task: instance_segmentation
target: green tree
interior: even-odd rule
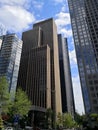
[[[10,95],[9,91],[8,84],[7,80],[5,76],[1,76],[3,77],[0,77],[0,128],[1,130],[3,126],[2,113],[7,113],[8,111],[9,106],[10,108],[11,103],[10,99]]]
[[[12,103],[11,107],[9,107],[9,111],[11,115],[18,115],[22,117],[25,115],[27,115],[31,107],[31,105],[32,105],[30,100],[29,100],[27,95],[26,92],[25,92],[20,88],[18,88],[16,94],[15,95],[15,99]]]
[[[45,118],[45,123],[47,128],[51,128],[52,126],[52,116],[53,112],[51,108],[48,108],[46,111],[45,116],[46,120]]]
[[[76,112],[74,117],[76,122],[77,122],[77,127],[81,127],[83,123],[83,121],[84,115],[81,115]]]
[[[3,126],[3,121],[1,115],[0,117],[0,130],[2,130]]]
[[[93,114],[84,115],[83,118],[83,124],[82,122],[83,128],[85,128],[87,130],[93,130],[98,129],[98,114],[96,113],[91,113]]]
[[[8,88],[9,90],[8,85],[8,83],[6,78],[7,77],[3,76],[1,77],[0,78],[0,114],[3,112],[7,112],[8,110],[8,108],[10,104],[10,94]]]
[[[60,113],[59,112],[57,116],[56,127],[59,128],[63,126],[63,115]]]
[[[63,127],[67,128],[71,128],[76,127],[76,123],[73,118],[71,114],[69,113],[64,113],[63,116]]]
[[[56,125],[58,128],[62,127],[67,128],[72,128],[77,126],[76,122],[75,121],[70,113],[62,113],[64,114],[58,113],[57,118]]]

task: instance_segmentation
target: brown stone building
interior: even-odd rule
[[[36,109],[35,108],[38,110],[39,108],[40,110],[44,108],[51,108],[51,88],[50,84],[51,86],[50,79],[50,47],[49,49],[48,45],[44,45],[46,46],[43,46],[31,49],[29,55],[27,75],[26,87],[26,91],[29,96],[31,101],[32,101],[33,107],[32,105],[32,109]]]
[[[53,19],[52,18],[35,24],[34,23],[33,29],[28,31],[24,32],[22,38],[23,42],[23,46],[21,60],[19,73],[18,82],[18,86],[21,86],[27,93],[32,102],[32,110],[37,111],[44,111],[48,108],[52,108],[52,109],[56,115],[58,112],[62,112],[61,103],[61,96],[60,81],[59,66],[58,51],[58,47],[57,30],[56,25]]]

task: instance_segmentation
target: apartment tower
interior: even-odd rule
[[[71,19],[72,28],[73,32],[74,41],[76,52],[77,59],[79,71],[80,78],[82,91],[84,103],[86,113],[98,113],[98,0],[68,0],[69,7]]]
[[[35,111],[39,111],[46,112],[44,111],[48,108],[51,108],[55,114],[62,111],[61,106],[61,100],[60,83],[59,66],[58,51],[58,47],[57,30],[56,25],[53,19],[51,18],[44,21],[42,21],[33,25],[33,29],[25,32],[23,32],[22,38],[23,42],[23,46],[21,60],[19,73],[18,82],[18,86],[20,86],[24,89],[23,90],[27,92],[28,96],[32,102],[32,110]]]

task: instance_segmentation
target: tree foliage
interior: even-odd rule
[[[66,128],[72,128],[76,126],[76,123],[73,118],[71,114],[69,113],[64,113],[63,116],[63,126]]]
[[[93,114],[84,115],[82,119],[82,124],[84,129],[85,128],[86,130],[90,129],[89,130],[91,129],[92,130],[98,129],[98,114],[96,113],[91,113]]]
[[[18,115],[23,116],[29,113],[27,112],[29,111],[31,106],[31,102],[28,98],[26,92],[25,92],[20,88],[18,88],[16,94],[15,93],[15,98],[14,102],[13,102],[11,107],[9,108],[9,112],[13,115]]]
[[[61,113],[58,113],[57,117],[56,126],[58,127],[62,127],[63,125],[63,117]]]
[[[3,126],[3,121],[1,115],[0,117],[0,130],[2,130]]]
[[[3,77],[0,77],[0,105],[1,109],[0,113],[5,112],[7,112],[10,105],[10,95],[9,91],[8,84],[7,80],[5,76],[1,76]]]
[[[75,116],[75,121],[77,122],[78,126],[79,127],[83,127],[83,129],[88,130],[93,130],[98,129],[98,114],[97,113],[93,113],[85,115],[80,115],[76,113]]]
[[[46,110],[45,117],[45,122],[46,128],[51,128],[52,126],[52,118],[53,112],[51,108],[49,108]]]
[[[64,114],[58,113],[57,118],[57,119],[56,123],[57,127],[72,128],[76,126],[76,122],[75,121],[70,113],[62,113]]]
[[[75,117],[74,115],[75,119],[76,123],[77,121],[78,126],[81,126],[83,122],[83,119],[84,115],[81,115],[77,113],[75,113]]]

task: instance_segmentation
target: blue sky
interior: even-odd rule
[[[20,36],[21,36],[22,32],[26,30],[32,29],[34,23],[35,23],[42,20],[53,17],[56,23],[58,32],[59,33],[63,34],[64,36],[68,38],[68,44],[70,60],[72,76],[73,86],[75,100],[76,108],[77,112],[81,114],[84,113],[83,103],[81,95],[81,92],[79,78],[78,73],[77,64],[74,47],[74,43],[72,37],[72,32],[70,22],[70,17],[69,13],[67,0],[3,0],[1,1],[0,2],[0,24],[3,24],[6,28],[8,31],[16,33]]]

